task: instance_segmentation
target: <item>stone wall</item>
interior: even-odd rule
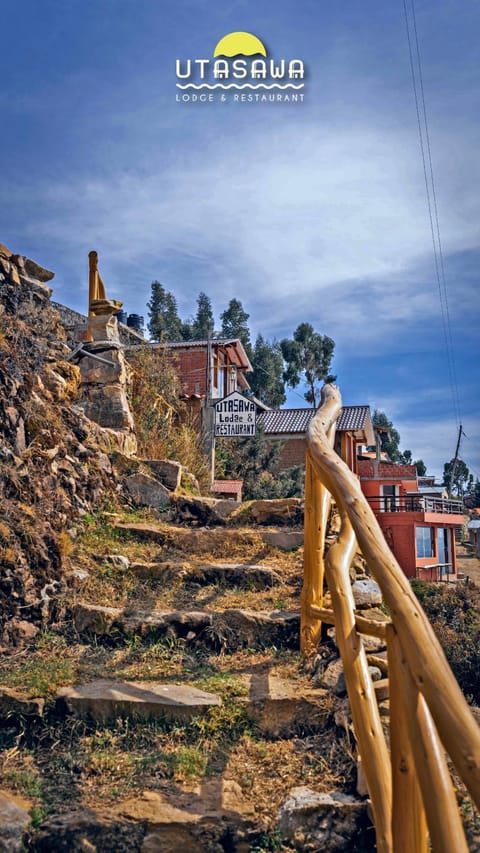
[[[52,301],[52,305],[56,308],[60,316],[61,321],[66,333],[68,342],[72,345],[75,343],[75,329],[79,327],[87,328],[88,319],[87,316],[58,302]],[[119,337],[120,342],[125,346],[137,346],[145,342],[144,337],[135,330],[122,323],[118,323]]]

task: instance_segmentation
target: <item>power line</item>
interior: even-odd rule
[[[446,356],[452,399],[453,410],[457,426],[460,426],[460,408],[454,351],[448,302],[447,286],[439,220],[431,147],[420,50],[419,43],[414,0],[410,0],[411,4],[412,26],[415,44],[417,71],[416,75],[414,55],[407,4],[406,0],[403,0],[403,4],[411,73],[417,120],[419,138],[422,160],[427,203],[434,257],[435,272],[438,289]],[[421,115],[417,83],[417,74],[419,83],[422,108]]]

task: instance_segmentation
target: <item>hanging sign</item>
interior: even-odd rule
[[[254,436],[256,432],[256,408],[255,403],[236,391],[216,402],[214,406],[215,411],[214,426],[214,435],[220,437],[243,437]]]

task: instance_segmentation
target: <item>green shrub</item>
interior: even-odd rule
[[[431,584],[413,580],[412,587],[424,609],[441,644],[450,665],[464,694],[476,704],[480,705],[480,590],[472,583],[448,586]]]

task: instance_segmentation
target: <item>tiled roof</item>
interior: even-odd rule
[[[356,431],[364,428],[370,416],[370,411],[369,406],[348,406],[343,407],[337,422],[337,430],[344,431]]]
[[[316,409],[310,408],[288,409],[272,410],[259,413],[257,417],[257,423],[263,425],[266,434],[279,434],[306,433],[310,422],[316,413]],[[355,431],[364,429],[370,417],[369,406],[344,406],[337,421],[337,430],[344,431]]]

